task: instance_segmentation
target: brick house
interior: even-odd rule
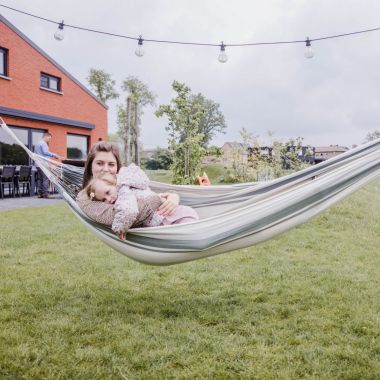
[[[335,156],[343,153],[350,149],[346,148],[348,147],[344,147],[337,145],[329,145],[331,146],[321,147],[315,147],[314,150],[314,162],[317,163],[324,161]]]
[[[0,14],[0,115],[16,134],[32,151],[34,146],[41,138],[44,131],[50,132],[53,136],[50,145],[50,150],[72,160],[85,160],[90,146],[99,140],[107,140],[107,106],[103,103],[83,85],[5,18]],[[19,147],[0,129],[0,164],[31,164],[25,152]]]

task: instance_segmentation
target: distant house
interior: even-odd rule
[[[221,148],[222,150],[222,163],[227,166],[231,165],[234,161],[238,161],[243,163],[247,162],[248,158],[248,147],[241,143],[235,142],[225,142]]]
[[[328,159],[334,157],[347,151],[350,148],[340,146],[338,145],[329,145],[331,146],[321,147],[317,147],[313,148],[314,154],[314,163],[319,163]]]
[[[99,140],[107,140],[107,106],[101,101],[59,64],[6,19],[0,15],[0,115],[26,146],[33,150],[34,146],[41,138],[44,131],[50,132],[53,136],[50,145],[52,151],[73,160],[85,160],[90,146]],[[30,164],[29,159],[25,152],[19,147],[0,128],[0,164]]]

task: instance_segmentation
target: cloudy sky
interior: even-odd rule
[[[301,136],[306,143],[315,146],[337,144],[349,146],[363,141],[367,133],[380,128],[380,31],[312,43],[315,58],[309,59],[304,58],[305,44],[227,48],[228,62],[224,64],[218,62],[218,47],[207,47],[144,43],[145,56],[139,59],[134,53],[136,42],[72,29],[65,29],[65,38],[61,43],[54,40],[55,25],[0,7],[0,13],[84,84],[90,67],[101,68],[111,74],[118,87],[127,76],[134,75],[147,84],[157,96],[157,105],[168,103],[174,94],[170,86],[173,80],[184,82],[196,93],[200,93],[220,104],[228,126],[226,135],[217,135],[213,143],[220,145],[227,141],[239,141],[239,132],[243,127],[265,140],[270,129],[278,139]],[[195,0],[6,0],[0,0],[2,4],[47,18],[82,27],[137,37],[141,34],[144,38],[193,42],[234,44],[291,40],[302,40],[308,37],[315,38],[379,27],[380,1],[376,0]],[[143,116],[142,139],[145,149],[166,145],[165,119],[157,119],[154,115],[155,107],[147,107]],[[109,104],[109,131],[116,131],[116,106],[123,98]]]

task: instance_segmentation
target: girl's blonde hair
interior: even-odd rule
[[[116,186],[117,182],[117,178],[116,175],[107,172],[99,174],[97,177],[91,179],[87,186],[85,188],[86,193],[88,197],[92,200],[96,201],[95,196],[95,192],[97,184],[100,181],[112,186]]]

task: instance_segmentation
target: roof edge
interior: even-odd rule
[[[94,130],[96,127],[94,124],[86,122],[70,119],[63,118],[54,116],[16,109],[0,106],[0,115],[3,115],[13,117],[50,123],[62,125],[71,127],[82,128],[90,130]]]

